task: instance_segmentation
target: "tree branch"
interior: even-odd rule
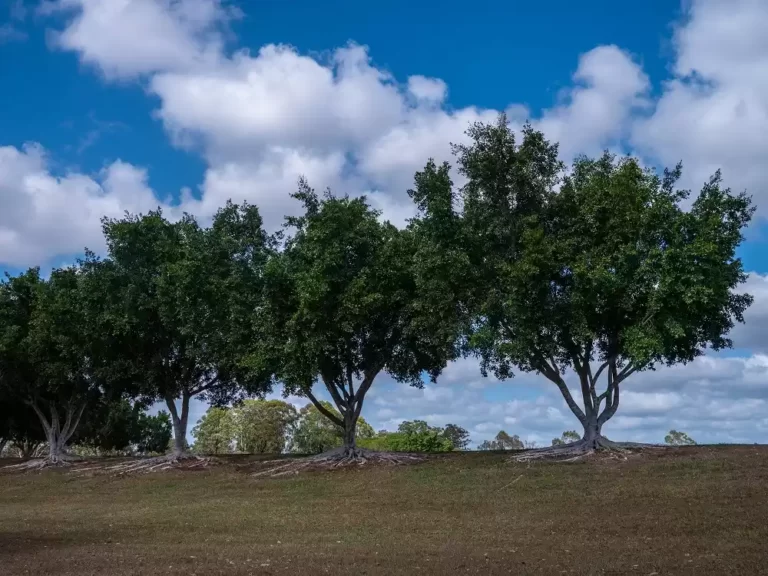
[[[83,402],[78,410],[75,418],[73,423],[72,423],[67,435],[62,436],[61,444],[66,444],[69,440],[76,430],[78,426],[83,414],[87,404]]]
[[[365,374],[363,381],[358,389],[354,399],[355,403],[355,407],[353,415],[355,423],[360,415],[365,395],[370,388],[375,378],[381,369],[375,369]]]
[[[346,412],[349,399],[343,385],[339,387],[333,379],[328,380],[325,376],[321,376],[323,383],[331,395],[337,407],[342,414]],[[339,392],[340,388],[345,397],[343,399]]]
[[[318,410],[322,414],[340,427],[344,429],[344,422],[326,408],[322,404],[309,390],[305,390],[304,393]]]
[[[586,425],[586,416],[584,412],[574,400],[565,383],[559,373],[554,371],[544,360],[540,360],[540,363],[535,366],[540,372],[557,386],[570,409],[583,425]]]
[[[40,420],[45,432],[47,437],[50,437],[52,432],[52,426],[48,422],[47,418],[38,405],[35,401],[27,402],[32,408],[37,415]]]

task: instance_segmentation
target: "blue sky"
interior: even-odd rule
[[[55,266],[72,260],[84,246],[102,250],[98,217],[163,206],[171,217],[187,209],[205,220],[228,198],[258,202],[272,227],[295,208],[288,196],[301,173],[316,187],[367,195],[393,222],[402,222],[412,213],[405,191],[427,158],[449,159],[447,142],[460,141],[469,121],[488,120],[505,109],[516,126],[528,119],[560,143],[564,159],[608,149],[638,155],[645,164],[658,167],[684,161],[684,186],[696,190],[715,169],[722,168],[727,185],[753,193],[759,214],[740,253],[752,274],[747,288],[757,296],[746,325],[733,332],[736,350],[683,367],[636,375],[608,432],[618,438],[659,441],[668,428],[683,428],[703,441],[764,441],[768,430],[768,362],[764,321],[768,315],[768,260],[762,204],[768,205],[768,172],[763,158],[768,145],[768,4],[759,0],[650,0],[641,3],[591,2],[389,2],[385,3],[186,0],[2,0],[0,8],[0,196],[0,267],[13,272],[30,265]],[[466,361],[450,366],[441,382],[422,391],[403,389],[382,376],[362,413],[378,428],[396,426],[398,419],[424,417],[436,425],[454,421],[466,426],[478,442],[502,429],[541,442],[576,424],[555,391],[533,374],[504,384],[482,379],[474,362]]]

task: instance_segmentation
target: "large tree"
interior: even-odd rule
[[[34,268],[15,277],[8,276],[0,285],[0,363],[3,372],[2,385],[6,393],[27,405],[39,420],[48,445],[48,457],[39,465],[62,464],[66,462],[66,445],[76,432],[87,405],[102,394],[100,342],[95,322],[95,313],[88,305],[86,272],[80,266],[53,270],[48,280],[41,279],[38,269]]]
[[[172,418],[175,442],[172,460],[187,456],[186,439],[190,400],[198,396],[218,406],[269,390],[270,368],[243,370],[240,363],[245,350],[258,350],[261,334],[260,316],[263,268],[274,251],[274,240],[264,232],[257,207],[229,203],[216,214],[210,227],[202,228],[192,216],[186,215],[174,222],[167,220],[159,210],[138,216],[127,215],[121,219],[105,219],[103,225],[109,253],[106,263],[114,276],[109,322],[119,341],[123,371],[132,375],[133,396],[146,403],[164,401]]]
[[[525,127],[519,143],[503,115],[495,125],[476,124],[469,129],[470,144],[453,147],[465,185],[454,191],[449,179],[449,167],[430,164],[417,177],[413,196],[421,212],[417,225],[451,264],[450,277],[435,280],[444,284],[459,275],[467,287],[446,291],[447,305],[463,302],[471,319],[466,334],[467,349],[481,356],[483,372],[492,371],[500,378],[512,377],[514,369],[539,373],[555,384],[584,430],[581,440],[561,449],[579,452],[612,445],[602,435],[603,426],[617,411],[624,382],[634,373],[660,365],[690,362],[709,348],[717,350],[731,345],[726,335],[750,303],[752,297],[733,291],[746,277],[735,252],[753,212],[749,197],[722,189],[719,172],[710,179],[690,205],[688,192],[674,188],[682,168],[657,174],[630,157],[618,159],[607,153],[598,159],[578,158],[565,176],[557,156],[557,148],[531,127]],[[581,404],[576,401],[564,377],[574,372]],[[601,377],[607,383],[599,390]]]
[[[321,199],[303,180],[295,197],[304,202],[304,216],[287,219],[296,232],[288,239],[280,258],[273,260],[268,268],[268,311],[274,325],[272,355],[277,359],[276,378],[283,382],[286,392],[305,395],[323,415],[343,430],[343,446],[330,456],[353,460],[362,455],[355,442],[356,427],[366,395],[379,374],[386,372],[396,380],[418,387],[424,386],[424,373],[435,379],[455,350],[452,334],[426,328],[429,314],[420,307],[418,282],[414,272],[417,249],[415,234],[379,220],[380,214],[369,206],[364,198],[333,197],[329,192]],[[319,400],[312,388],[318,383],[323,385],[339,413],[332,412]]]

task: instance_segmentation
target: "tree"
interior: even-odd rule
[[[342,446],[344,441],[344,431],[317,409],[316,405],[309,403],[300,410],[298,420],[290,440],[290,452],[302,454],[319,454]],[[372,427],[366,422],[364,418],[360,417],[357,422],[356,438],[367,439],[374,437],[375,433]],[[331,403],[326,401],[321,401],[325,409],[340,419],[341,415]]]
[[[5,393],[28,405],[39,420],[48,444],[48,454],[45,460],[34,465],[65,464],[67,444],[75,433],[87,404],[100,396],[103,388],[100,373],[102,363],[100,336],[94,322],[94,312],[87,304],[90,300],[86,289],[89,272],[78,266],[53,270],[48,281],[41,279],[38,269],[34,268],[16,277],[7,276],[0,286],[0,366],[3,374],[2,383]]]
[[[554,438],[552,441],[552,446],[562,446],[571,443],[577,442],[581,440],[581,436],[575,431],[564,431],[560,438]]]
[[[379,213],[372,209],[363,198],[334,197],[329,193],[321,200],[303,180],[295,197],[304,203],[304,216],[288,219],[288,224],[295,229],[280,258],[273,260],[268,268],[268,308],[273,330],[272,353],[276,366],[276,378],[284,383],[286,392],[305,395],[320,412],[343,431],[344,445],[331,458],[356,460],[361,454],[356,446],[355,433],[365,397],[378,374],[385,371],[398,381],[422,388],[424,372],[435,379],[454,350],[454,339],[425,329],[428,312],[420,307],[418,287],[414,272],[417,249],[415,235],[379,220]],[[338,412],[331,411],[313,394],[313,385],[318,382],[325,386]]]
[[[89,408],[87,416],[72,439],[73,444],[80,444],[99,452],[125,451],[131,449],[136,442],[139,434],[139,418],[142,406],[135,404],[124,398],[111,402],[105,399],[93,403]]]
[[[455,424],[448,423],[443,430],[443,435],[450,440],[455,449],[460,450],[466,450],[470,442],[469,432],[465,429]]]
[[[103,227],[109,252],[107,263],[113,275],[110,309],[112,330],[120,338],[122,372],[132,374],[132,395],[145,404],[164,400],[171,416],[175,441],[172,459],[187,457],[186,437],[191,397],[200,397],[215,405],[226,405],[247,396],[265,393],[271,385],[271,369],[265,364],[263,371],[242,368],[241,361],[247,351],[257,357],[262,335],[260,317],[264,265],[274,252],[275,241],[263,231],[261,218],[256,206],[228,204],[215,215],[211,228],[201,228],[192,216],[185,215],[177,222],[169,222],[159,210],[145,215],[103,220]]]
[[[681,431],[671,430],[665,437],[665,443],[672,446],[677,446],[696,445],[696,442],[686,433]]]
[[[608,153],[597,159],[577,158],[570,173],[564,176],[556,147],[529,126],[524,128],[519,145],[504,116],[494,125],[476,124],[469,129],[470,144],[454,147],[460,173],[467,182],[457,193],[451,188],[448,165],[438,168],[431,162],[416,178],[417,188],[411,193],[421,213],[417,224],[431,243],[445,254],[436,271],[451,275],[434,281],[444,289],[448,305],[465,310],[472,321],[464,323],[465,350],[480,356],[483,375],[490,371],[500,378],[512,377],[514,369],[542,374],[556,385],[583,428],[582,440],[559,451],[579,452],[614,446],[601,435],[604,424],[617,412],[622,383],[636,372],[693,360],[708,348],[718,350],[732,345],[726,335],[753,299],[733,291],[746,277],[735,252],[753,212],[750,198],[722,188],[719,171],[705,185],[688,211],[684,205],[688,192],[674,189],[682,167],[658,175],[632,158],[617,159]],[[575,401],[563,376],[571,369],[576,374],[582,405]],[[597,390],[601,376],[608,380],[604,391]],[[450,279],[461,277],[463,286]]]
[[[506,431],[501,430],[492,441],[487,440],[481,443],[478,448],[480,450],[492,450],[496,451],[507,450],[522,450],[526,448],[524,442],[516,435],[510,436]]]
[[[233,409],[235,441],[238,451],[248,453],[282,453],[286,448],[292,429],[298,418],[297,410],[289,403],[279,400],[247,400]]]
[[[400,424],[397,432],[381,432],[374,437],[361,442],[361,446],[377,450],[397,452],[424,453],[446,452],[454,450],[454,446],[450,439],[446,436],[443,428],[429,426],[425,421],[415,420],[413,421],[405,421]]]
[[[220,454],[234,452],[235,423],[231,409],[211,406],[192,430],[192,434],[195,438],[194,449],[197,453],[208,454]]]
[[[143,413],[139,414],[138,425],[138,432],[136,448],[139,453],[148,454],[162,454],[166,452],[172,437],[172,425],[170,416],[166,411],[161,411],[153,416]]]

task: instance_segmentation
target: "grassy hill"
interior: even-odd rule
[[[358,575],[421,574],[765,574],[768,570],[768,446],[716,446],[649,451],[622,459],[602,457],[575,463],[512,464],[504,454],[472,453],[444,455],[413,466],[379,467],[311,473],[280,479],[254,478],[250,473],[261,465],[242,458],[200,471],[176,471],[121,478],[105,475],[84,477],[55,471],[32,474],[0,474],[0,572],[4,574],[110,575],[147,574],[302,574]]]

